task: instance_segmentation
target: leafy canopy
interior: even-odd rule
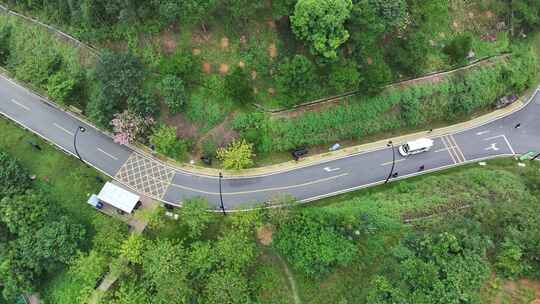
[[[312,52],[317,55],[321,55],[325,58],[330,59],[337,59],[337,48],[349,39],[349,33],[344,26],[345,21],[349,18],[352,7],[352,0],[328,0],[324,1],[314,0],[299,0],[295,7],[294,14],[291,18],[292,29],[296,36],[307,41]]]

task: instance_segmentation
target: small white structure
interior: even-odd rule
[[[136,206],[140,199],[140,196],[137,195],[124,189],[109,182],[107,182],[103,187],[100,192],[97,196],[99,200],[116,208],[127,213],[131,213]]]

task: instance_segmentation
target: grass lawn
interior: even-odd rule
[[[70,217],[90,228],[92,219],[99,213],[86,202],[90,194],[99,192],[101,185],[96,179],[97,175],[107,181],[109,179],[92,168],[85,166],[75,158],[67,155],[55,147],[42,140],[37,136],[22,129],[17,125],[3,118],[0,121],[0,148],[17,158],[36,178],[35,183],[36,187],[50,194],[51,200],[59,204]],[[38,151],[29,144],[30,141],[38,143],[43,150]]]
[[[101,183],[97,181],[96,177],[100,177],[104,180],[110,179],[92,168],[84,165],[75,158],[67,155],[55,147],[42,140],[37,136],[21,128],[7,119],[0,118],[0,149],[6,151],[17,159],[31,174],[36,176],[34,188],[46,191],[52,202],[60,205],[63,212],[75,221],[85,226],[87,234],[82,247],[83,251],[89,249],[98,224],[111,227],[116,220],[102,214],[86,203],[88,196],[94,193],[98,193],[101,187]],[[60,301],[66,303],[83,288],[89,287],[76,285],[67,271],[67,268],[51,275],[39,289],[41,296],[49,303]],[[29,141],[38,143],[42,150],[38,151],[29,145]]]

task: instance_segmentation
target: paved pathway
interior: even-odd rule
[[[86,132],[79,134],[77,141],[78,151],[86,162],[139,192],[171,204],[179,204],[188,197],[204,196],[217,208],[219,201],[219,181],[215,171],[187,170],[166,165],[148,155],[114,143],[110,137],[77,118],[53,106],[5,77],[0,77],[0,113],[50,141],[73,155],[74,130],[79,126],[86,126]],[[306,202],[382,183],[388,174],[392,158],[392,149],[383,146],[361,151],[335,159],[322,159],[302,167],[279,167],[277,172],[263,173],[258,169],[256,175],[233,176],[225,172],[223,180],[223,197],[226,209],[249,208],[279,195],[290,194],[302,202]],[[428,134],[436,143],[432,151],[405,158],[397,155],[396,171],[400,179],[483,159],[524,153],[530,150],[540,150],[540,94],[536,94],[527,106],[509,115],[487,123],[460,131],[450,129],[444,134],[438,131]],[[426,168],[422,173],[417,171],[422,165]],[[514,128],[517,123],[521,123],[521,128]],[[397,145],[401,143],[398,138],[393,144]],[[423,133],[414,136],[427,136]]]

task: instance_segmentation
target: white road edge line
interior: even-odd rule
[[[30,108],[27,106],[26,106],[14,99],[11,99],[11,102],[17,105],[27,111],[30,111]]]
[[[54,126],[71,135],[72,136],[74,136],[74,133],[64,128],[56,123],[53,123]]]
[[[96,149],[101,152],[111,158],[115,160],[118,160],[118,158],[101,149],[99,148]]]

